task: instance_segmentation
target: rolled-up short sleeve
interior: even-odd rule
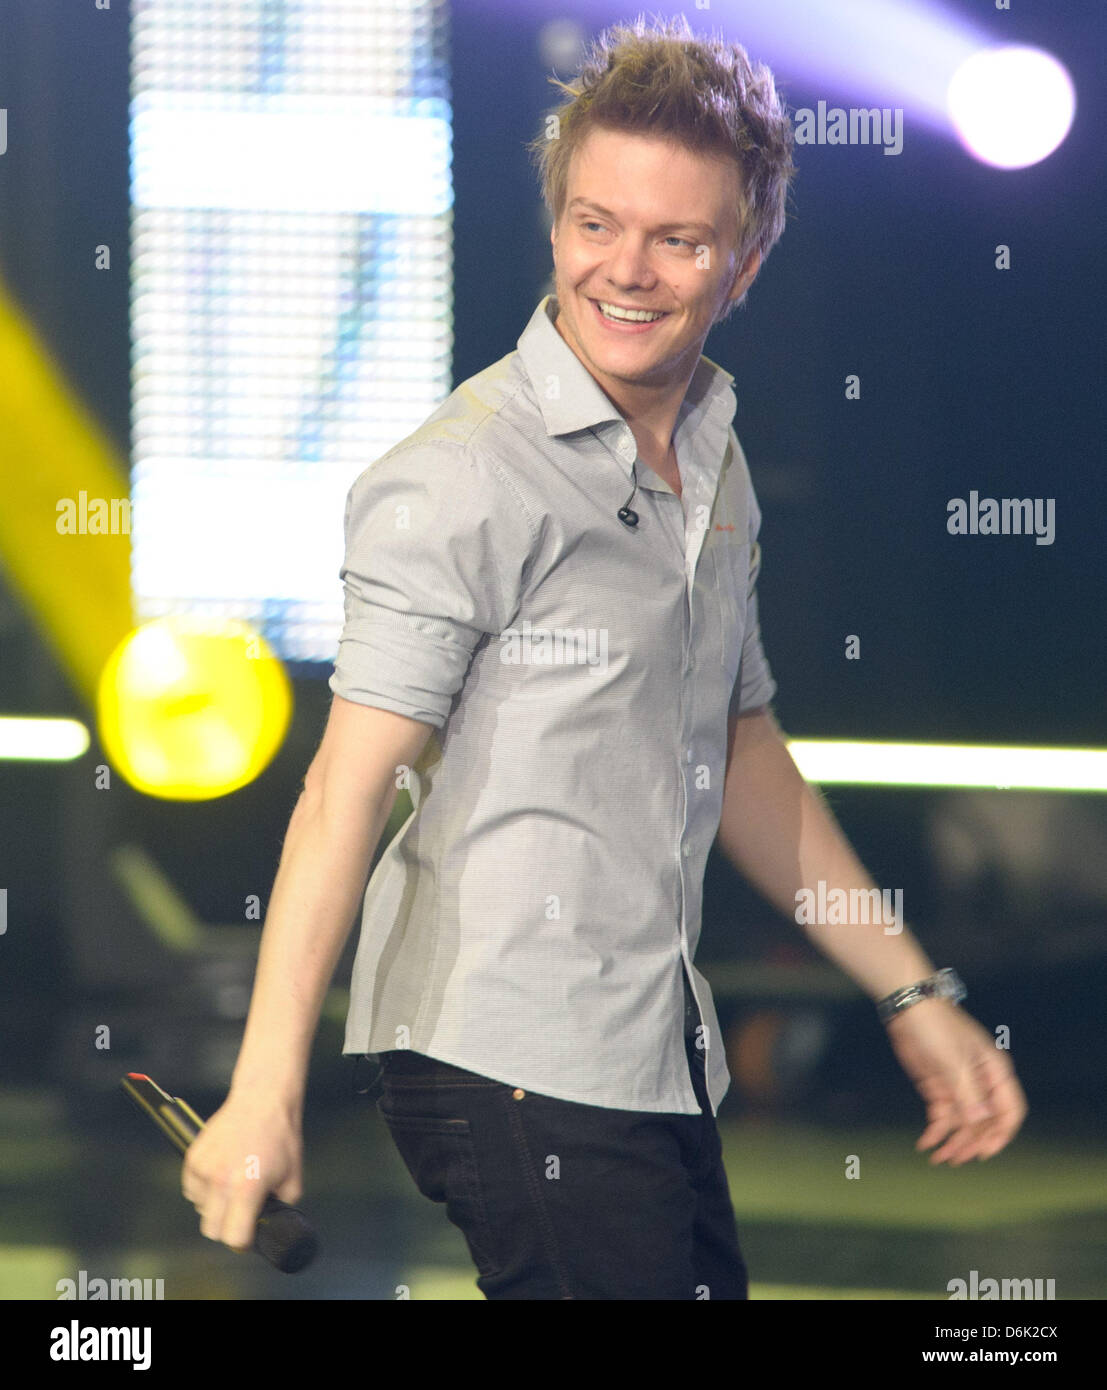
[[[760,510],[751,484],[749,490],[749,521],[750,563],[747,592],[746,621],[741,658],[728,712],[729,717],[765,706],[771,702],[777,690],[761,642],[756,586],[761,564],[761,553],[757,538],[761,520]]]
[[[358,476],[348,492],[345,515],[345,556],[339,576],[344,585],[344,621],[330,689],[347,700],[389,710],[442,729],[468,670],[474,648],[484,634],[497,634],[509,625],[519,605],[522,582],[531,547],[531,527],[520,499],[490,459],[482,459],[461,443],[437,442],[410,444],[386,455]]]

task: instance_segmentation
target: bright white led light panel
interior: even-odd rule
[[[452,234],[451,131],[446,0],[131,0],[132,581],[136,621],[179,612],[246,619],[289,661],[333,661],[342,624],[342,526],[346,491],[359,472],[421,423],[449,392],[452,345]]]

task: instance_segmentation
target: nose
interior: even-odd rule
[[[622,291],[629,291],[635,288],[648,288],[656,283],[657,274],[653,271],[647,247],[641,239],[624,236],[611,251],[604,268],[609,282]]]

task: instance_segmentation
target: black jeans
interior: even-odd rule
[[[409,1050],[381,1052],[381,1095],[376,1104],[420,1193],[444,1205],[448,1217],[463,1233],[478,1274],[477,1285],[488,1299],[627,1299],[680,1300],[748,1298],[747,1274],[739,1243],[716,1124],[706,1095],[703,1052],[695,1047],[694,1029],[697,1019],[686,984],[686,1048],[700,1116],[620,1110],[565,1101],[522,1090]]]

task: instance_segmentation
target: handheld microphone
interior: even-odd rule
[[[294,1273],[306,1267],[314,1259],[318,1249],[318,1236],[298,1209],[283,1203],[270,1192],[259,1214],[253,1249],[281,1272]],[[129,1073],[122,1078],[122,1089],[157,1126],[173,1146],[183,1155],[205,1124],[182,1099],[169,1096],[145,1074]]]
[[[638,514],[630,508],[629,504],[637,491],[636,468],[636,461],[632,466],[632,477],[634,485],[632,492],[624,505],[617,513],[618,518],[631,529],[637,526],[639,519]]]

